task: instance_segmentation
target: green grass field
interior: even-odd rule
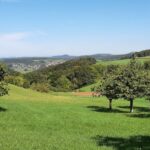
[[[115,149],[119,150],[140,149],[150,149],[150,102],[144,100],[144,99],[135,101],[135,113],[131,114],[130,115],[128,106],[129,102],[121,100],[113,102],[114,112],[109,112],[107,108],[108,104],[106,98],[101,98],[83,97],[75,96],[71,93],[57,93],[43,94],[13,86],[10,86],[10,96],[0,97],[0,150],[80,150]]]
[[[124,65],[129,63],[130,61],[130,59],[124,59],[120,60],[115,60],[105,61],[99,60],[98,59],[97,64],[108,65],[112,65],[110,64],[117,65]],[[144,63],[142,62],[149,61],[150,61],[150,56],[146,56],[148,57],[143,57],[137,58],[138,61]]]
[[[87,86],[85,86],[79,89],[80,92],[91,92],[91,88],[92,88],[98,85],[100,83],[98,82]]]

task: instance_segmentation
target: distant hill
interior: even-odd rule
[[[54,56],[50,58],[57,59],[61,59],[66,60],[75,59],[81,57],[92,57],[96,59],[104,60],[113,59],[117,59],[122,57],[125,55],[119,55],[105,54],[96,54],[92,55],[88,55],[74,56],[66,55]]]
[[[144,50],[139,52],[135,52],[135,55],[138,57],[143,57],[150,56],[150,49],[146,49],[148,50]]]
[[[60,64],[64,62],[69,60],[76,59],[84,57],[91,57],[96,59],[97,60],[113,60],[128,59],[135,54],[137,57],[141,57],[150,56],[150,49],[146,49],[148,50],[144,50],[137,52],[125,54],[116,55],[110,54],[97,54],[89,55],[73,56],[65,54],[66,55],[59,55],[48,57],[28,57],[4,58],[0,58],[0,62],[1,61],[6,64],[7,64],[9,68],[17,71],[25,73],[25,72],[29,72],[50,66],[54,66],[58,64]]]
[[[128,54],[117,55],[109,54],[100,54],[86,55],[76,56],[64,55],[60,55],[51,57],[49,58],[56,59],[68,60],[75,59],[81,57],[92,57],[98,60],[111,60],[120,59],[124,57],[129,57],[133,54],[132,53],[128,53]]]
[[[122,59],[127,59],[132,57],[130,56],[134,56],[133,55],[137,57],[145,57],[150,56],[150,49],[146,49],[148,50],[143,50],[138,52],[130,53],[132,54],[128,56],[127,54],[127,56],[123,56]]]
[[[76,56],[64,55],[60,55],[56,56],[49,57],[52,59],[57,59],[68,60],[73,59],[78,57]]]

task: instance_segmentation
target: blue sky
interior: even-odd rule
[[[150,42],[149,38],[150,32],[150,0],[0,0],[0,57],[37,56],[48,56],[65,54],[76,55],[103,53],[110,53],[115,54],[128,53],[128,52],[150,48]]]

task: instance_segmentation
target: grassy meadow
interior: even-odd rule
[[[10,92],[9,96],[0,97],[0,149],[3,150],[95,150],[100,149],[104,150],[119,149],[129,150],[130,149],[150,149],[150,102],[143,99],[137,99],[135,102],[135,111],[133,114],[129,114],[128,101],[121,100],[113,102],[113,112],[109,112],[107,108],[108,106],[107,100],[103,97],[98,98],[74,96],[73,93],[56,93],[42,94],[31,90],[27,90],[11,85],[10,88]]]
[[[99,60],[98,59],[97,64],[108,65],[112,65],[110,64],[117,65],[125,65],[129,63],[130,61],[130,59],[123,59],[119,60],[113,60],[107,61],[109,60],[105,61]],[[142,63],[146,61],[149,61],[150,60],[150,56],[146,56],[148,57],[142,57],[136,58],[137,60],[138,61]]]

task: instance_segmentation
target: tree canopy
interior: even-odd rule
[[[103,95],[107,97],[110,101],[111,104],[112,99],[117,99],[122,98],[130,101],[130,112],[133,112],[133,100],[136,98],[145,96],[149,94],[149,82],[150,82],[148,78],[147,72],[143,70],[142,65],[139,63],[133,58],[128,66],[124,69],[120,71],[117,75],[109,77],[106,79],[104,81],[101,86],[100,85],[99,92]]]
[[[8,94],[8,89],[7,85],[4,81],[4,80],[6,73],[2,65],[0,65],[0,96],[2,96]]]

